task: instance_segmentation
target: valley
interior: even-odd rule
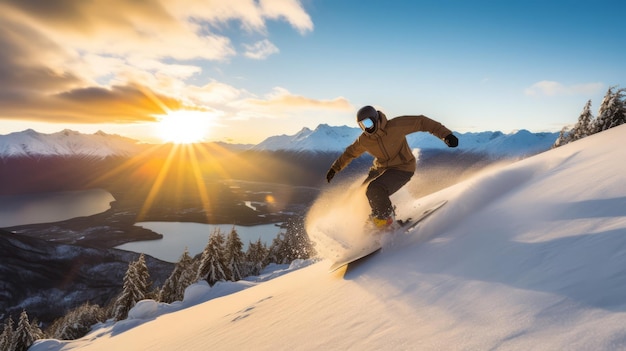
[[[76,153],[71,155],[43,154],[14,157],[0,156],[0,195],[5,197],[97,189],[110,193],[114,199],[106,211],[55,222],[18,225],[0,230],[0,251],[4,254],[0,266],[0,281],[4,282],[0,309],[4,318],[25,309],[46,324],[72,308],[98,297],[97,303],[106,304],[119,293],[128,262],[135,259],[138,254],[116,249],[118,245],[146,240],[159,240],[163,235],[135,224],[141,222],[184,222],[246,226],[287,223],[304,219],[310,206],[322,192],[360,182],[371,165],[372,158],[366,155],[357,158],[328,185],[324,174],[341,151],[237,150],[211,143],[182,147],[170,144],[141,146],[139,152],[130,156],[118,154],[101,158]],[[510,162],[519,157],[517,153],[504,157],[495,157],[491,153],[437,149],[415,149],[419,167],[407,188],[413,197],[418,198],[452,185],[497,162]],[[169,275],[174,264],[149,257],[147,264],[156,286]],[[61,211],[66,204],[58,203]],[[282,230],[276,227],[276,235]]]

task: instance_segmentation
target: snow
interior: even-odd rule
[[[620,126],[567,145],[506,166],[500,166],[421,199],[412,199],[406,187],[393,198],[400,216],[407,216],[445,198],[450,201],[407,235],[395,234],[388,240],[380,253],[357,265],[329,274],[330,260],[322,258],[317,262],[298,263],[273,279],[223,284],[241,284],[241,289],[234,293],[220,284],[212,288],[196,283],[183,301],[167,306],[148,301],[138,304],[128,320],[100,325],[82,339],[71,341],[46,340],[37,342],[30,351],[83,350],[204,350],[208,349],[301,350],[351,349],[358,350],[530,350],[609,350],[626,349],[626,189],[623,185],[626,149],[619,146],[626,137],[626,126]],[[307,228],[327,227],[329,236],[326,241],[317,238],[324,258],[357,241],[354,225],[361,210],[348,208],[349,200],[358,203],[359,187],[346,187],[349,191],[330,190],[314,205],[307,220]],[[331,207],[332,199],[347,200]]]

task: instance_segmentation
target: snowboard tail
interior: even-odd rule
[[[329,272],[333,272],[355,261],[366,258],[380,251],[382,247],[381,238],[378,238],[370,245],[357,249],[353,254],[337,259],[337,261],[333,263],[329,269]],[[400,225],[400,229],[404,232],[408,232],[418,224],[444,205],[448,202],[444,200],[430,207],[416,217],[414,218],[409,218],[405,220],[399,220],[396,222]],[[379,234],[373,234],[376,235],[386,235],[383,233]]]
[[[341,259],[331,265],[328,272],[333,272],[345,266],[358,260],[369,256],[381,250],[382,246],[379,241],[377,244],[359,251],[358,254]]]

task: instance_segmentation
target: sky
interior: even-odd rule
[[[71,341],[49,339],[36,342],[30,351],[101,350],[356,350],[625,350],[626,346],[626,189],[623,185],[624,164],[614,161],[626,158],[626,149],[613,147],[626,138],[626,124],[512,164],[500,165],[436,193],[415,200],[408,191],[415,179],[392,197],[402,217],[418,213],[444,199],[449,201],[410,232],[387,234],[382,251],[362,262],[334,272],[328,271],[336,254],[352,250],[362,233],[358,230],[369,210],[364,195],[340,186],[317,200],[307,217],[307,230],[323,259],[313,262],[295,261],[288,270],[273,266],[262,275],[237,282],[220,282],[210,288],[206,282],[193,284],[185,292],[184,301],[168,304],[142,299],[130,312],[127,320],[97,324],[87,336]],[[353,244],[344,248],[338,241]]]
[[[175,141],[223,141],[237,143],[259,143],[271,135],[294,134],[304,127],[313,128],[320,124],[356,126],[354,115],[361,106],[372,105],[391,116],[424,114],[459,132],[498,130],[556,131],[575,122],[589,98],[595,111],[609,87],[623,85],[626,80],[623,12],[626,7],[620,0],[578,1],[467,1],[255,0],[111,0],[77,1],[0,0],[0,135],[31,128],[48,134],[68,128],[90,134],[100,130],[150,142]]]

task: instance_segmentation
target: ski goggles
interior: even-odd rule
[[[374,120],[371,118],[367,118],[360,121],[358,121],[358,123],[362,130],[372,130],[373,127],[374,129],[375,124]]]

